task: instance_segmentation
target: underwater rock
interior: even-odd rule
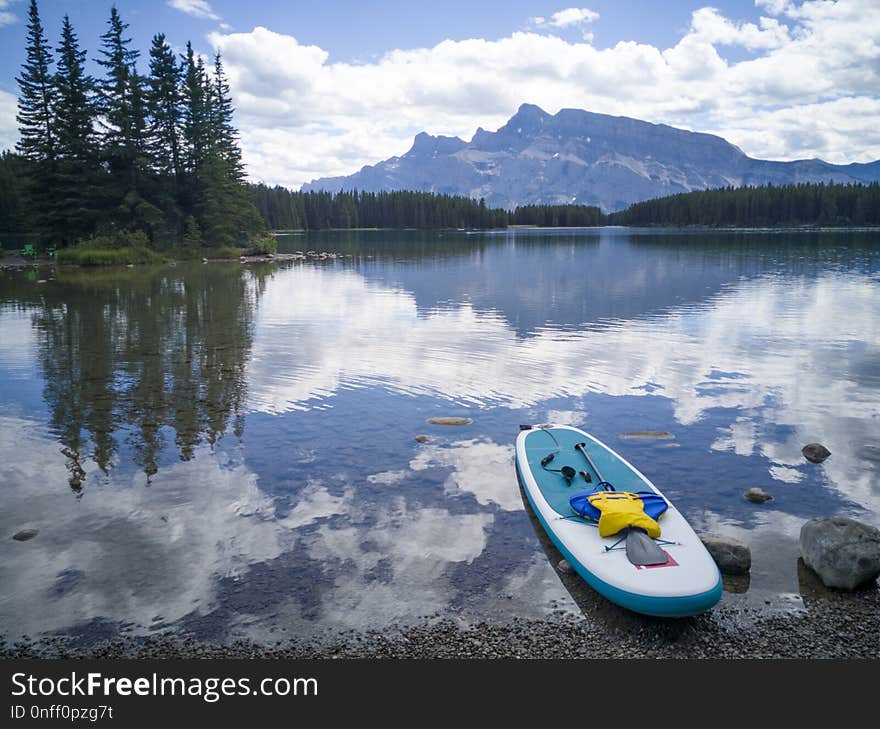
[[[463,426],[473,423],[472,419],[464,417],[434,417],[427,419],[427,423],[432,425],[455,426]]]
[[[763,503],[771,500],[774,498],[762,489],[755,487],[757,488],[752,488],[745,492],[744,496],[748,500],[754,503]]]
[[[33,538],[38,534],[38,530],[34,529],[24,529],[14,534],[12,538],[17,541],[27,541]]]
[[[421,434],[416,436],[415,437],[415,441],[419,443],[426,443],[431,441],[431,440],[430,436]]]
[[[880,446],[872,444],[865,444],[858,448],[855,455],[861,460],[870,462],[876,464],[880,464]]]
[[[821,463],[831,455],[831,452],[823,445],[816,443],[812,443],[805,446],[802,450],[804,457],[809,461],[813,463]]]
[[[634,432],[624,433],[620,435],[620,438],[630,440],[628,439],[639,440],[671,440],[676,437],[671,433],[666,431],[636,431]]]
[[[826,586],[846,590],[852,590],[861,585],[875,580],[880,574],[880,529],[846,517],[812,518],[803,524],[800,533],[800,550],[804,563],[816,572]]]
[[[722,574],[733,575],[742,575],[750,572],[751,560],[750,547],[735,538],[707,533],[700,533],[698,536],[715,561]]]

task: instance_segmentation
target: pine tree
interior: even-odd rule
[[[242,164],[237,132],[233,125],[234,108],[231,100],[229,84],[222,64],[221,55],[218,51],[214,60],[214,90],[211,122],[216,135],[217,151],[227,167],[229,175],[237,182],[242,182],[244,178],[244,169]]]
[[[196,174],[205,159],[207,144],[207,112],[205,94],[204,69],[201,59],[196,60],[192,45],[188,41],[183,63],[184,136],[185,142],[185,168],[188,173]]]
[[[181,132],[183,121],[183,112],[180,86],[181,80],[181,71],[177,64],[172,50],[166,42],[164,34],[154,36],[150,52],[150,74],[147,86],[147,106],[149,114],[149,123],[147,131],[147,151],[153,168],[162,174],[173,175],[175,181],[179,182],[183,171],[181,148]]]
[[[86,52],[80,49],[77,38],[68,16],[64,17],[61,42],[57,50],[58,58],[57,71],[54,78],[55,96],[53,107],[57,157],[53,172],[53,194],[47,205],[46,211],[52,230],[63,245],[86,236],[93,228],[98,217],[97,207],[101,197],[96,186],[99,174],[94,139],[95,110],[92,98],[93,80],[84,71]]]
[[[45,162],[53,160],[55,156],[55,138],[52,122],[51,102],[53,89],[50,68],[53,60],[40,19],[36,0],[31,0],[28,14],[26,60],[17,81],[20,88],[17,119],[21,136],[17,148],[21,154],[36,162]]]
[[[100,85],[100,109],[103,119],[103,150],[112,172],[125,179],[127,188],[136,185],[139,129],[143,129],[143,121],[136,118],[139,78],[134,67],[140,52],[128,48],[131,39],[123,37],[128,25],[123,23],[114,5],[108,23],[109,29],[101,36],[102,46],[100,53],[102,57],[97,62],[106,69],[106,77]]]
[[[84,68],[86,52],[79,48],[78,41],[68,16],[64,16],[61,43],[57,49],[58,57],[57,71],[54,77],[55,99],[53,107],[54,115],[54,125],[57,137],[56,150],[59,157],[81,161],[91,160],[94,156],[94,126],[95,114],[91,95],[93,88],[93,79],[86,74]]]

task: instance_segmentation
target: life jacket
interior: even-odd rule
[[[588,499],[589,503],[600,511],[598,526],[600,536],[605,537],[615,534],[627,527],[636,527],[644,529],[651,538],[659,538],[661,531],[659,523],[645,513],[643,501],[638,494],[629,492],[600,491],[590,495]]]
[[[589,502],[589,497],[597,493],[602,493],[605,489],[592,489],[592,490],[577,492],[570,497],[569,502],[572,509],[581,516],[592,521],[598,522],[602,512]],[[660,518],[668,509],[668,502],[659,494],[653,491],[645,490],[634,492],[642,501],[645,513],[659,523]]]

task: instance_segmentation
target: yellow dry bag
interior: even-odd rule
[[[651,538],[660,537],[661,530],[659,524],[644,512],[644,504],[637,494],[628,492],[600,492],[588,496],[589,502],[600,511],[598,526],[600,536],[605,537],[615,534],[629,526],[643,528]]]

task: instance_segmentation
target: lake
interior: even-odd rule
[[[250,264],[210,263],[94,271],[38,269],[0,271],[0,635],[67,633],[88,639],[169,631],[220,642],[242,637],[268,641],[451,617],[466,623],[567,613],[590,620],[616,620],[616,608],[557,574],[555,553],[526,510],[513,467],[513,446],[520,424],[560,423],[581,426],[609,444],[657,484],[697,529],[739,537],[752,547],[751,579],[728,583],[723,602],[799,611],[815,586],[798,562],[798,532],[805,518],[843,514],[877,525],[880,512],[880,232],[721,232],[607,229],[514,230],[483,233],[367,231],[280,236],[280,249],[338,252],[335,261]],[[833,453],[821,466],[805,461],[800,449],[809,442],[823,442]],[[433,416],[462,416],[474,422],[461,428],[428,425]],[[742,498],[748,488],[763,487],[774,499],[759,506]],[[668,431],[663,440],[621,437],[636,431]],[[26,528],[38,533],[26,542],[11,537]]]

